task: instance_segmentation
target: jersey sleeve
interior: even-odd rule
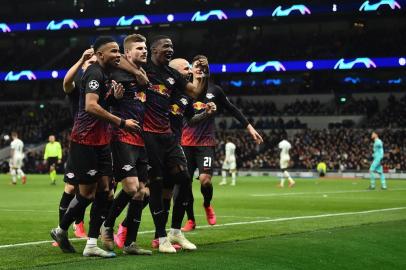
[[[92,67],[91,65],[85,73],[82,79],[83,83],[83,85],[86,94],[89,93],[93,93],[99,95],[100,95],[100,91],[103,83],[103,75],[100,70],[97,69]]]
[[[12,143],[11,141],[10,147],[11,149],[15,149],[16,147],[15,141],[13,141]]]
[[[244,129],[245,128],[249,125],[249,122],[239,109],[233,104],[232,104],[226,96],[223,90],[218,86],[216,86],[216,95],[218,98],[220,105],[226,109],[230,114],[240,122]]]

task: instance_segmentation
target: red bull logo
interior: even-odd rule
[[[171,107],[171,113],[174,115],[182,115],[182,112],[180,107],[176,104],[172,104]]]
[[[195,102],[193,105],[194,110],[196,111],[200,111],[206,109],[207,105],[205,103],[199,102]]]
[[[137,92],[135,95],[136,99],[144,103],[145,101],[146,103],[146,96],[145,92]]]
[[[166,87],[165,85],[152,85],[152,89],[153,91],[162,95],[167,96],[169,97],[170,93],[170,92]]]

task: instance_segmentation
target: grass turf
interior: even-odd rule
[[[389,181],[389,191],[367,191],[368,182],[364,180],[327,180],[313,179],[299,180],[296,187],[292,189],[276,189],[277,179],[262,177],[240,177],[236,187],[226,186],[217,186],[218,178],[214,180],[215,188],[213,204],[217,213],[219,226],[209,227],[205,219],[198,182],[194,184],[195,192],[195,208],[198,227],[196,231],[188,233],[187,237],[198,245],[199,250],[192,253],[182,252],[173,256],[157,254],[147,258],[122,256],[121,251],[117,251],[118,258],[111,260],[90,259],[84,258],[79,254],[65,255],[48,243],[8,247],[3,245],[37,241],[50,240],[49,231],[57,222],[57,214],[59,199],[64,187],[61,182],[56,186],[51,186],[46,176],[29,175],[27,185],[9,186],[9,177],[0,174],[0,269],[43,267],[63,269],[67,268],[128,269],[134,267],[141,269],[171,269],[182,267],[189,269],[206,269],[211,266],[218,265],[226,269],[245,269],[249,267],[257,269],[298,269],[321,268],[360,269],[369,264],[375,268],[404,269],[404,264],[401,255],[405,253],[406,211],[406,181]],[[138,240],[139,244],[145,247],[149,246],[153,234],[149,232],[153,227],[149,212],[145,210]],[[83,249],[85,241],[75,241],[74,245],[79,252]],[[384,211],[378,209],[390,209]]]

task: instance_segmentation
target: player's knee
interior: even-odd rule
[[[136,196],[135,195],[139,190],[139,183],[137,178],[133,177],[129,178],[125,178],[127,179],[123,180],[123,188],[126,193],[132,196]]]
[[[201,185],[206,187],[207,186],[211,185],[211,177],[212,179],[211,175],[205,174],[201,174],[199,177],[199,178]]]

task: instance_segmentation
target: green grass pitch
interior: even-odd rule
[[[198,250],[194,252],[181,252],[171,255],[163,255],[156,252],[150,257],[124,256],[120,250],[116,250],[117,258],[112,259],[84,258],[79,254],[62,254],[58,248],[52,248],[49,233],[50,229],[57,225],[58,207],[60,196],[63,191],[63,183],[59,180],[56,186],[50,185],[47,176],[29,174],[26,185],[11,186],[9,175],[0,175],[0,269],[149,269],[267,269],[406,269],[406,181],[396,180],[388,180],[389,190],[385,191],[378,189],[374,191],[365,190],[369,184],[367,180],[311,179],[298,180],[296,187],[280,189],[276,187],[278,179],[269,177],[239,177],[236,186],[218,186],[219,178],[214,178],[214,198],[213,203],[217,216],[217,226],[209,226],[205,219],[199,183],[194,183],[197,230],[187,234],[188,239],[197,244]],[[149,211],[145,209],[137,243],[144,247],[149,247],[153,234],[153,226]],[[83,249],[85,241],[79,240],[73,242],[78,252]],[[86,226],[89,219],[87,214],[85,218]]]

